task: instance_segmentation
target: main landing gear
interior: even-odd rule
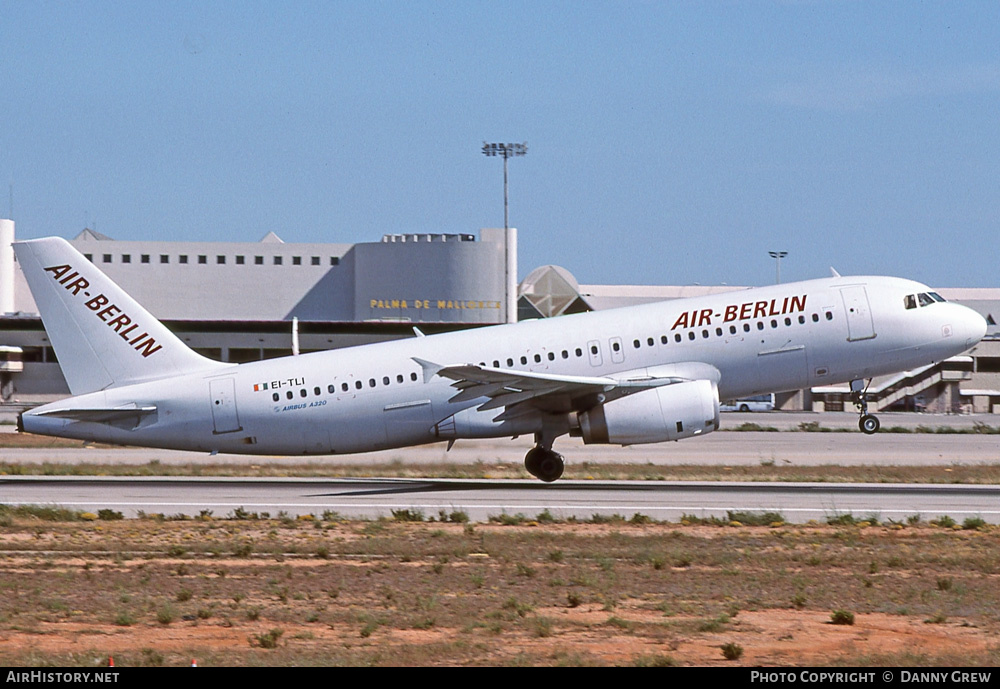
[[[536,434],[537,445],[526,454],[524,462],[526,470],[532,475],[544,482],[553,482],[562,476],[564,469],[564,463],[562,455],[553,451],[551,447],[552,441],[546,442]]]
[[[861,380],[855,380],[851,381],[851,396],[854,403],[860,414],[859,425],[860,430],[864,433],[870,435],[877,433],[880,428],[880,423],[876,416],[868,413],[867,389],[872,379],[869,379],[868,384]]]

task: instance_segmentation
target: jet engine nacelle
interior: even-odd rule
[[[695,380],[666,385],[615,400],[578,414],[579,433],[586,444],[619,444],[624,445],[663,442],[707,434],[719,427],[719,400],[717,386],[710,380]]]

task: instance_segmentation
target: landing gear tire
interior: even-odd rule
[[[562,476],[564,469],[564,464],[562,456],[554,451],[539,447],[535,447],[526,454],[524,463],[527,471],[532,475],[544,482],[553,482]]]
[[[860,414],[859,423],[860,430],[865,434],[872,435],[878,432],[880,428],[880,421],[873,415],[868,413],[868,404],[867,389],[871,382],[870,378],[868,382],[862,389],[862,380],[851,380],[852,399]]]
[[[869,414],[864,414],[859,421],[859,427],[862,432],[869,435],[877,433],[880,428],[880,423],[876,416]]]

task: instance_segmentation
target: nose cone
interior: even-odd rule
[[[953,325],[956,338],[965,342],[966,349],[970,348],[979,342],[985,336],[987,329],[987,322],[980,314],[970,308],[956,305],[960,310],[956,315]]]

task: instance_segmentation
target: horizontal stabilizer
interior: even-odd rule
[[[65,408],[36,412],[35,415],[40,416],[60,418],[78,422],[104,423],[127,429],[135,428],[147,417],[157,415],[157,406],[126,406],[128,407],[100,408]]]

